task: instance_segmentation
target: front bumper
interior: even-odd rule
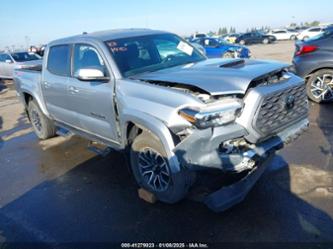
[[[177,146],[175,152],[182,165],[191,170],[209,169],[219,169],[223,171],[237,171],[238,167],[246,169],[246,166],[252,166],[247,168],[247,174],[242,178],[233,184],[223,187],[218,190],[211,193],[206,196],[203,201],[209,208],[217,212],[221,212],[242,201],[263,173],[270,163],[275,151],[282,148],[285,144],[289,143],[298,137],[303,132],[308,128],[308,119],[304,119],[292,125],[287,129],[273,137],[251,147],[251,149],[244,152],[238,156],[238,161],[233,158],[220,154],[217,149],[209,151],[219,141],[226,141],[221,139],[226,139],[228,135],[219,134],[220,131],[211,131],[211,137],[203,137],[204,131],[199,135],[195,135],[188,141]],[[239,137],[245,132],[237,125],[232,128],[229,126],[230,131],[229,136]],[[247,163],[255,161],[255,165],[246,165]],[[188,154],[193,156],[188,158]],[[194,142],[197,138],[197,143]],[[201,153],[206,152],[205,155]]]
[[[233,153],[229,154],[221,152],[220,147],[221,143],[233,139],[245,137],[248,133],[241,125],[235,124],[223,127],[218,127],[213,129],[197,130],[187,138],[175,147],[174,151],[181,165],[186,168],[193,171],[208,169],[217,169],[226,172],[235,172],[239,171],[237,167],[252,158],[265,158],[268,153],[282,148],[285,143],[289,143],[300,135],[308,126],[308,119],[306,118],[290,126],[286,129],[272,137],[264,141],[257,144],[252,144],[249,149],[240,153]]]

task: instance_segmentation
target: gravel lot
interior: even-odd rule
[[[310,128],[301,138],[281,151],[271,166],[242,203],[223,213],[213,213],[202,204],[188,199],[174,205],[167,205],[160,203],[152,205],[144,202],[138,198],[136,185],[128,171],[122,154],[114,152],[104,158],[97,156],[86,150],[87,141],[77,137],[64,138],[60,137],[41,142],[36,138],[20,104],[17,99],[12,85],[8,81],[6,85],[0,85],[0,242],[49,242],[56,243],[84,242],[167,241],[238,242],[333,242],[333,113],[332,104],[318,105],[311,103]],[[282,42],[270,45],[255,45],[250,47],[254,58],[281,60],[290,63],[294,47],[293,42]]]

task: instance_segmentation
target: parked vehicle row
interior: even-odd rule
[[[215,190],[204,198],[204,202],[215,211],[222,211],[241,201],[262,174],[274,152],[299,135],[308,125],[307,115],[308,111],[304,80],[288,71],[288,65],[264,61],[237,59],[208,59],[191,45],[176,35],[166,32],[143,29],[128,29],[80,35],[51,42],[47,45],[42,68],[33,70],[27,69],[15,69],[14,80],[19,97],[26,109],[36,134],[41,140],[54,136],[61,126],[62,133],[73,133],[115,149],[124,151],[128,156],[133,174],[139,186],[154,194],[159,200],[169,203],[177,202],[183,198],[199,176],[198,172],[207,171],[219,175],[231,176],[235,181],[232,187]]]

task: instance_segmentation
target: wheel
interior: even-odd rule
[[[245,45],[246,44],[245,40],[240,40],[239,44],[241,45]]]
[[[331,101],[333,101],[333,70],[331,69],[323,69],[318,71],[311,75],[309,79],[307,81],[306,88],[308,97],[313,101],[319,103]]]
[[[293,34],[290,38],[290,40],[296,40],[298,38],[294,35]]]
[[[34,100],[33,100],[28,103],[28,112],[30,120],[31,123],[38,138],[42,140],[50,138],[55,136],[56,132],[55,126],[51,120],[45,116],[39,107],[38,103]]]
[[[167,155],[162,144],[156,136],[147,131],[144,131],[136,137],[133,142],[130,149],[130,158],[131,168],[138,185],[151,192],[156,196],[156,198],[163,202],[170,203],[174,203],[182,199],[187,193],[189,188],[192,183],[191,178],[191,172],[183,170],[177,173],[172,173],[168,162]]]
[[[269,39],[267,38],[266,37],[263,41],[263,44],[268,44],[269,43]]]
[[[228,52],[224,53],[222,57],[225,58],[236,58],[235,53],[231,51],[226,51]]]

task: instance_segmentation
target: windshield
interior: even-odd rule
[[[154,71],[166,68],[200,61],[206,59],[199,51],[176,35],[170,34],[159,34],[157,35],[151,35],[111,40],[106,42],[107,45],[114,58],[117,65],[123,76],[128,77],[132,75],[149,71]]]
[[[11,55],[16,62],[23,62],[27,61],[38,60],[42,58],[36,54],[27,52],[18,52],[16,53],[12,53]]]
[[[331,29],[327,29],[325,30],[321,33],[313,37],[307,39],[307,41],[314,41],[319,39],[326,38],[333,35],[333,28],[329,28]]]

